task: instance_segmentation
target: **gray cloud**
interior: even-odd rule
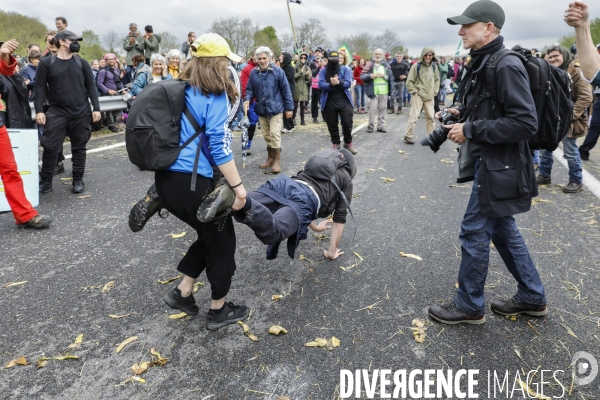
[[[45,0],[42,8],[39,0],[3,0],[2,9],[38,17],[51,28],[57,15],[65,16],[69,22],[69,28],[78,33],[87,28],[101,35],[111,30],[126,34],[128,24],[135,21],[141,29],[148,24],[152,25],[155,32],[168,31],[174,34],[183,42],[188,32],[192,30],[199,34],[207,31],[212,21],[221,17],[237,16],[241,18],[250,18],[261,27],[273,25],[279,35],[291,32],[285,0],[223,0],[219,1],[145,0],[142,4],[130,1],[118,3],[94,0],[75,3],[65,0]],[[445,0],[423,0],[408,2],[388,0],[355,1],[339,0],[304,0],[304,5],[290,4],[295,25],[299,25],[311,18],[319,19],[329,38],[335,45],[335,38],[367,31],[377,35],[388,29],[397,33],[411,54],[419,54],[422,47],[433,46],[438,54],[454,54],[460,40],[457,34],[459,27],[448,25],[445,18],[461,14],[470,1],[452,2]],[[552,43],[573,31],[563,21],[563,14],[568,5],[568,0],[497,0],[506,12],[506,22],[503,28],[503,35],[508,46],[516,44],[539,48]],[[600,6],[592,11],[593,17],[600,15]]]

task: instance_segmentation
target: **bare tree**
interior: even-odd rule
[[[309,21],[302,24],[296,29],[296,32],[299,46],[305,45],[309,48],[313,49],[319,46],[327,49],[330,45],[329,40],[325,32],[326,30],[321,24],[319,20],[315,18],[311,18]]]
[[[177,49],[179,48],[177,38],[176,36],[167,31],[157,34],[159,35],[161,39],[159,47],[159,53],[161,54],[167,52],[172,49]]]
[[[285,33],[281,35],[280,42],[280,47],[282,51],[285,51],[292,52],[294,47],[294,40],[292,35],[287,33]]]
[[[379,35],[374,38],[374,44],[375,46],[384,50],[384,52],[394,54],[397,52],[406,52],[402,42],[398,37],[397,34],[387,29],[385,32]]]
[[[121,38],[117,32],[113,30],[111,30],[105,35],[103,35],[103,42],[106,47],[108,49],[110,53],[115,53],[116,51],[120,46]]]
[[[237,17],[232,17],[228,18],[221,18],[218,20],[213,22],[209,30],[222,36],[232,45],[233,51],[239,54],[246,55],[249,53],[254,42],[254,36],[259,30],[258,25],[253,25],[252,19],[246,18],[241,20]]]
[[[347,44],[351,52],[356,54],[364,58],[369,59],[371,58],[372,51],[376,48],[375,42],[375,38],[370,33],[364,32],[359,34],[343,37],[335,38],[339,48],[345,43]]]

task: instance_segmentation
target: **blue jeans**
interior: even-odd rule
[[[484,287],[488,271],[490,246],[491,240],[511,273],[518,283],[516,297],[521,301],[529,304],[538,305],[546,304],[544,287],[524,241],[517,227],[513,216],[508,216],[495,218],[483,215],[479,206],[478,183],[479,160],[475,166],[475,178],[473,184],[473,188],[461,227],[460,237],[462,254],[461,264],[458,276],[459,287],[454,302],[462,310],[472,315],[485,315],[484,298]]]
[[[441,103],[445,103],[447,95],[445,86],[441,86],[438,93],[438,101]]]
[[[411,102],[411,98],[412,96],[408,91],[405,84],[404,90],[404,94],[403,99],[405,103],[409,103]]]
[[[576,138],[565,137],[562,141],[563,147],[563,151],[568,163],[569,175],[569,182],[580,184],[582,183],[582,163],[576,140]],[[544,176],[549,177],[551,176],[551,172],[554,161],[552,152],[541,149],[540,154],[541,158],[538,169],[539,173]]]
[[[535,164],[539,164],[539,150],[534,150],[533,153],[532,158],[532,162]]]
[[[135,68],[134,69],[133,65],[127,65],[126,69],[126,73],[129,75],[130,79],[133,79],[133,75]]]
[[[359,84],[355,85],[356,104],[356,108],[364,108],[365,106],[365,96],[364,85],[357,85]]]

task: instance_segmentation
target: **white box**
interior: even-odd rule
[[[26,197],[34,208],[39,205],[39,175],[38,152],[38,133],[37,129],[9,129],[8,131],[18,170],[22,178]],[[0,182],[0,212],[6,211],[10,211],[10,207],[6,199],[4,185]]]

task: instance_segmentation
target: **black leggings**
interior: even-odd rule
[[[332,144],[341,144],[338,120],[338,115],[341,120],[343,138],[346,144],[352,143],[353,108],[348,101],[348,104],[340,109],[334,109],[327,104],[322,112],[324,118],[327,124],[331,139]]]
[[[298,111],[298,105],[300,105],[300,118],[303,123],[305,119],[306,101],[294,101],[294,109],[292,119],[296,120],[297,109]]]
[[[318,117],[319,103],[321,94],[321,90],[313,88],[312,87],[311,108],[311,114],[313,119],[318,119]]]
[[[195,279],[206,269],[207,278],[211,285],[212,299],[217,300],[226,296],[229,291],[232,277],[236,269],[235,259],[236,241],[235,232],[231,216],[226,219],[223,230],[219,231],[217,222],[203,223],[199,222],[196,217],[198,208],[204,197],[214,189],[213,179],[197,175],[196,191],[190,191],[191,173],[186,173],[170,171],[157,171],[155,175],[156,189],[162,204],[169,212],[196,230],[197,234],[197,239],[189,248],[177,267],[178,271]]]

